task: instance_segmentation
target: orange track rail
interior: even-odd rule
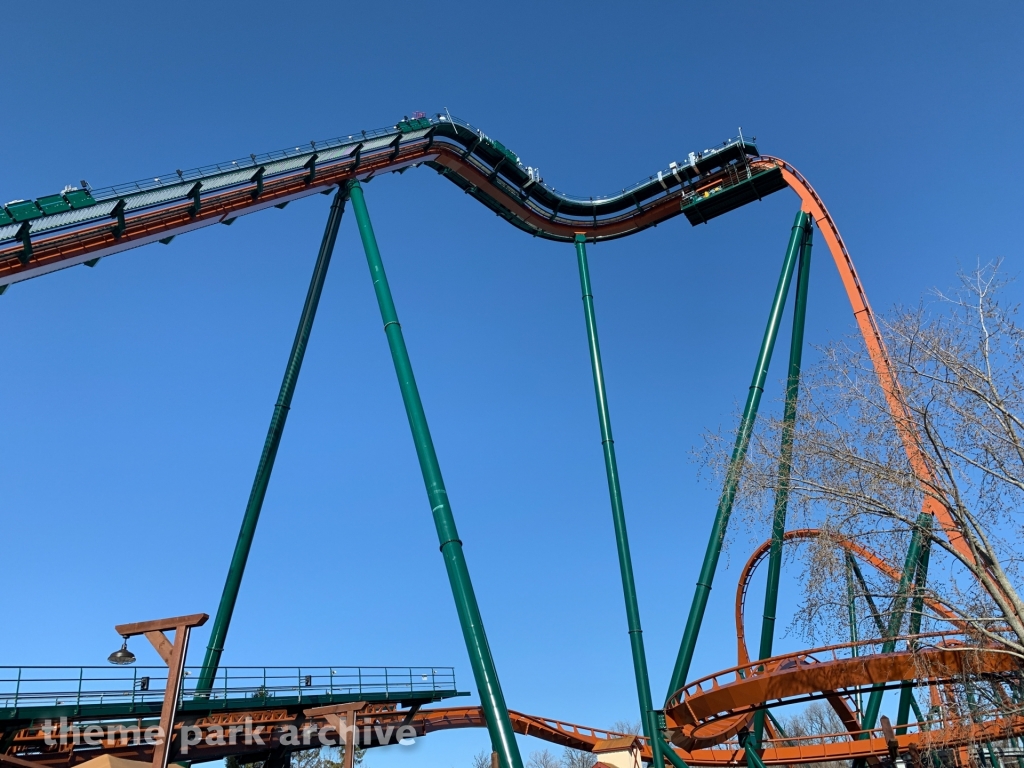
[[[745,604],[746,596],[754,570],[770,551],[771,540],[766,540],[754,551],[744,566],[738,580],[735,601],[735,618],[737,638],[737,658],[739,664],[747,664],[750,660],[745,634]],[[901,572],[887,563],[872,551],[846,538],[836,538],[836,545],[856,555],[895,582],[900,582]],[[959,618],[934,599],[925,596],[924,602],[935,614],[960,627]],[[817,538],[820,534],[819,529],[798,529],[785,532],[784,541],[806,540]]]
[[[824,237],[841,278],[859,328],[908,459],[924,491],[922,511],[933,516],[945,532],[953,548],[970,562],[974,562],[975,558],[953,519],[936,495],[937,488],[929,459],[924,451],[914,422],[909,413],[880,331],[854,264],[836,225],[820,198],[803,175],[787,162],[777,158],[770,158],[780,165],[785,180],[801,199],[802,209],[813,217]]]
[[[820,743],[822,736],[766,739],[762,761],[767,765],[791,765],[860,758],[869,758],[888,753],[888,744],[880,729],[865,733],[866,738],[854,738],[861,733],[826,735],[837,740]],[[912,746],[922,749],[955,748],[989,738],[1004,738],[1009,735],[1024,734],[1024,718],[994,720],[978,725],[965,724],[950,728],[911,732],[897,737],[899,751],[904,752]],[[509,711],[515,733],[532,736],[554,744],[590,752],[599,741],[629,735]],[[410,721],[425,733],[458,728],[486,727],[480,707],[460,707],[423,710]],[[676,753],[688,764],[694,766],[736,766],[745,764],[744,749],[734,742],[717,748],[675,749]],[[651,761],[651,749],[645,738],[640,736],[642,760]]]
[[[302,719],[285,711],[255,710],[204,718],[189,723],[200,729],[202,740],[190,749],[188,759],[201,763],[232,755],[263,759],[280,744],[280,726],[303,725]],[[883,755],[888,751],[888,744],[880,730],[874,730],[859,739],[853,737],[861,734],[838,734],[824,737],[837,739],[823,743],[821,736],[766,739],[762,761],[768,765],[791,765]],[[15,734],[5,753],[45,768],[70,768],[100,754],[143,761],[151,759],[152,748],[123,746],[116,742],[104,742],[101,746],[87,750],[44,746],[44,735],[39,727],[33,725]],[[411,724],[419,736],[446,730],[487,727],[480,706],[425,709],[415,713],[386,707],[359,714],[359,727]],[[1024,718],[992,720],[980,725],[962,723],[942,730],[916,731],[896,737],[901,752],[913,746],[920,749],[955,748],[989,738],[996,739],[1024,733]],[[630,735],[509,711],[515,733],[534,737],[555,745],[591,752],[600,741]],[[677,755],[691,766],[739,766],[745,763],[744,750],[733,741],[716,747],[687,750],[675,748]],[[266,745],[225,745],[206,741],[216,725],[224,728],[244,722],[247,717],[269,729],[262,734]],[[651,761],[651,751],[645,737],[638,738],[642,760]],[[318,726],[323,727],[327,722],[318,718]]]

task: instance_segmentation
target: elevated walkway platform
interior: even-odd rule
[[[453,668],[449,667],[222,667],[209,693],[194,690],[201,669],[187,667],[178,706],[179,716],[205,717],[218,713],[264,710],[296,710],[358,701],[412,707],[468,694],[457,690]],[[6,735],[9,731],[45,721],[137,720],[159,717],[167,678],[167,667],[95,667],[0,667],[0,733]]]

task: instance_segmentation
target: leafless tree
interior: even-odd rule
[[[638,720],[634,720],[620,719],[613,723],[610,730],[613,732],[631,735],[640,735],[642,732],[642,723]]]
[[[789,527],[817,527],[823,534],[807,551],[806,592],[797,621],[808,636],[841,641],[848,622],[844,559],[836,546],[838,539],[857,541],[900,570],[915,529],[931,549],[927,597],[972,631],[1024,657],[1024,607],[1014,582],[1020,571],[1024,489],[1024,331],[1017,321],[1017,307],[1003,301],[1005,284],[996,263],[959,275],[959,285],[950,293],[935,292],[915,308],[897,308],[879,321],[906,410],[893,416],[869,356],[860,340],[834,343],[821,350],[820,361],[802,374],[789,488],[790,502]],[[742,472],[736,510],[760,538],[767,538],[778,482],[784,420],[767,412],[759,418]],[[724,477],[732,447],[730,435],[711,435],[701,457],[719,480]],[[869,592],[880,598],[894,596],[896,583],[881,573],[869,576]],[[927,499],[953,523],[945,531],[940,518],[927,530],[918,514]],[[913,466],[906,447],[909,434],[917,434],[926,470]],[[951,628],[939,611],[926,609],[925,628]]]
[[[561,768],[561,764],[558,758],[551,754],[550,750],[544,749],[545,750],[533,752],[528,759],[526,768]]]
[[[340,768],[343,764],[345,746],[341,745],[336,747],[324,747],[319,749],[305,750],[294,752],[291,756],[291,768]],[[365,750],[356,746],[354,758],[354,763],[358,765],[362,762]]]
[[[333,747],[324,747],[294,751],[288,754],[291,768],[342,768],[344,755],[344,745]],[[236,757],[230,755],[225,761],[225,768],[263,768],[266,761],[243,762]],[[354,764],[358,765],[362,763],[365,750],[356,746],[354,758]]]
[[[597,757],[591,753],[566,747],[564,751],[561,761],[562,768],[593,768],[597,761]]]
[[[807,705],[803,710],[786,717],[782,717],[780,723],[787,737],[818,737],[812,739],[810,743],[820,743],[839,740],[826,734],[844,733],[845,728],[842,722],[831,707],[826,702],[816,701]],[[803,768],[849,768],[850,761],[830,761],[821,763],[811,764]]]

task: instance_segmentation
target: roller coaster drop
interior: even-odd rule
[[[783,541],[812,538],[816,531],[785,531],[789,463],[798,392],[813,226],[817,225],[835,262],[908,459],[923,486],[932,475],[856,270],[831,215],[805,178],[788,162],[759,153],[755,144],[741,137],[697,154],[609,197],[579,198],[556,191],[506,147],[446,112],[431,118],[420,115],[379,130],[107,189],[73,188],[33,201],[15,201],[0,209],[0,293],[16,282],[154,242],[166,243],[183,234],[316,193],[335,196],[202,667],[193,689],[164,697],[181,705],[171,731],[186,721],[201,730],[249,717],[271,728],[264,747],[199,744],[188,758],[197,762],[233,755],[285,765],[289,751],[273,729],[282,723],[331,721],[330,706],[305,710],[308,703],[334,704],[345,699],[354,725],[366,727],[367,745],[378,743],[367,726],[402,722],[421,734],[446,728],[485,727],[502,768],[522,768],[515,732],[588,751],[618,734],[520,714],[506,706],[365,201],[362,185],[377,175],[426,165],[515,226],[536,236],[575,244],[616,540],[644,735],[636,739],[644,759],[655,765],[786,765],[848,759],[875,764],[900,758],[919,767],[921,757],[966,764],[971,743],[1024,736],[1024,720],[1014,715],[967,717],[939,704],[951,685],[968,674],[998,681],[1019,672],[1015,659],[969,638],[961,625],[924,593],[931,527],[938,526],[956,550],[971,556],[947,510],[926,494],[902,572],[853,542],[842,542],[850,568],[859,575],[858,557],[898,583],[887,626],[876,613],[880,639],[858,640],[851,593],[852,643],[779,656],[771,655]],[[369,266],[482,706],[420,709],[420,705],[458,694],[453,681],[418,690],[409,671],[409,689],[393,696],[386,677],[382,696],[367,695],[360,671],[359,703],[336,695],[334,669],[322,696],[302,699],[301,685],[311,686],[313,675],[302,673],[296,698],[268,698],[265,673],[261,698],[218,697],[221,678],[229,688],[220,657],[346,202],[352,204]],[[694,226],[789,186],[802,200],[791,235],[664,708],[655,708],[650,690],[589,278],[586,243],[628,236],[683,213]],[[742,574],[737,594],[738,667],[692,682],[686,682],[788,294],[796,282],[779,485],[772,539],[756,551]],[[65,767],[100,753],[156,760],[165,767],[181,737],[157,759],[153,747],[107,743],[89,752],[46,744],[41,721],[64,713],[83,721],[153,717],[132,695],[131,705],[81,706],[81,693],[74,709],[33,706],[21,691],[21,670],[12,705],[0,710],[0,763]],[[769,712],[775,705],[826,698],[848,731],[787,738]],[[769,568],[758,660],[751,661],[744,634],[743,607],[751,571],[767,555]],[[920,634],[920,617],[925,604],[953,625],[947,633]],[[895,730],[884,716],[876,729],[884,690],[902,690]],[[935,706],[909,724],[914,686],[928,687]],[[910,635],[898,636],[910,600]]]

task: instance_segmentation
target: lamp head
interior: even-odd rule
[[[125,637],[121,648],[108,656],[108,662],[117,665],[128,665],[133,664],[136,660],[135,655],[127,649],[127,637]]]

